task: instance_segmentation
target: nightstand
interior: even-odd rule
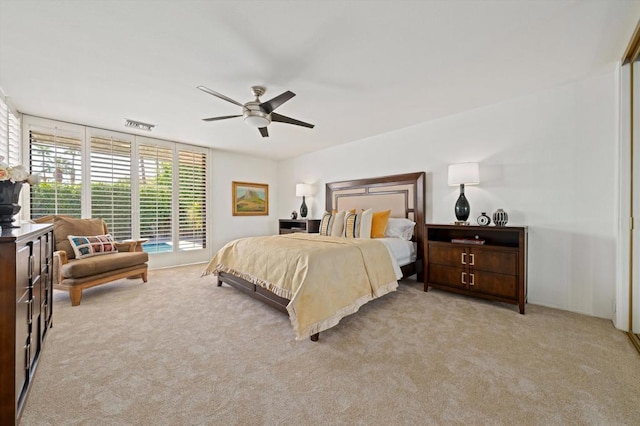
[[[425,275],[424,292],[430,287],[461,294],[518,305],[521,314],[525,313],[527,261],[526,251],[527,243],[527,227],[519,227],[429,225],[425,227],[424,257],[425,263]]]
[[[285,234],[298,232],[309,233],[318,233],[320,225],[321,220],[317,219],[279,219],[279,234]]]

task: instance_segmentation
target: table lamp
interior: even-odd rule
[[[309,184],[300,183],[302,184],[296,184],[296,196],[302,197],[302,204],[300,208],[300,214],[301,218],[306,218],[308,211],[307,206],[305,201],[305,197],[308,196],[313,195],[313,186]]]
[[[455,205],[456,225],[468,225],[467,219],[468,219],[470,212],[470,205],[464,193],[464,189],[465,185],[472,185],[479,184],[479,167],[478,163],[461,163],[457,164],[448,165],[448,185],[451,186],[459,185],[460,189],[460,195]]]

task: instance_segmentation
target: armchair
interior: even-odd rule
[[[76,258],[75,252],[68,238],[69,235],[80,236],[89,236],[104,235],[108,233],[107,224],[101,219],[79,219],[58,215],[53,216],[46,216],[33,221],[39,223],[53,223],[54,229],[55,250],[53,261],[53,289],[65,290],[69,291],[72,307],[80,304],[83,289],[95,286],[124,278],[142,278],[143,282],[147,283],[148,254],[141,251],[136,251],[136,242],[132,241],[114,244],[117,250],[112,253],[80,258]]]

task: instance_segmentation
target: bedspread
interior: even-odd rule
[[[230,273],[269,290],[279,296],[290,300],[287,309],[297,339],[302,339],[334,326],[344,317],[357,311],[359,307],[371,300],[395,290],[398,286],[388,250],[381,242],[368,239],[351,239],[321,236],[316,234],[295,233],[285,235],[243,238],[226,244],[211,260],[202,275],[215,274],[221,271]]]

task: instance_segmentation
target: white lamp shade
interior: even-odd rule
[[[479,167],[478,163],[460,163],[458,164],[453,164],[448,166],[448,186],[454,186],[462,184],[469,185],[480,184],[479,175]]]
[[[296,196],[299,197],[305,196],[309,196],[313,195],[313,186],[309,184],[305,184],[304,183],[300,184],[296,184]]]

